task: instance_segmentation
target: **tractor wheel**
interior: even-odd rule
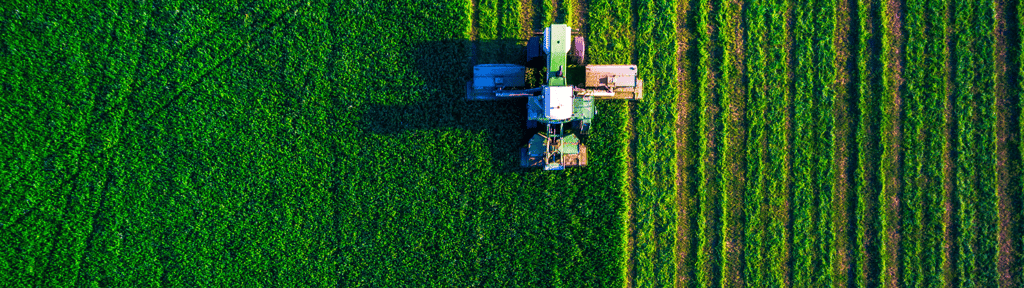
[[[583,66],[585,63],[585,41],[583,36],[574,36],[573,42],[571,43],[570,54],[570,59],[574,64]]]
[[[535,36],[529,38],[526,50],[526,59],[527,67],[534,68],[539,68],[544,67],[545,63],[545,57],[540,37]]]

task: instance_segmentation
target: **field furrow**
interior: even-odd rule
[[[942,0],[943,32],[943,106],[942,179],[943,225],[942,282],[945,287],[956,287],[958,274],[957,269],[959,258],[957,239],[959,232],[959,226],[955,219],[960,207],[957,199],[956,182],[957,170],[955,162],[957,160],[956,149],[957,117],[955,95],[956,86],[955,77],[955,61],[956,43],[953,31],[955,22],[953,0]]]
[[[832,46],[834,50],[832,64],[835,70],[835,76],[828,86],[836,94],[833,108],[834,138],[832,154],[834,158],[833,167],[832,206],[827,208],[833,211],[831,222],[831,233],[833,248],[829,251],[831,262],[830,267],[832,287],[851,287],[853,282],[855,244],[853,210],[856,198],[854,194],[854,176],[853,171],[856,161],[855,121],[856,111],[856,88],[854,80],[856,76],[856,58],[853,44],[857,41],[853,32],[856,25],[855,13],[856,2],[851,0],[837,0],[835,4],[835,28],[832,34]]]
[[[699,151],[697,145],[699,138],[697,131],[698,111],[697,85],[691,79],[696,76],[697,52],[694,24],[698,9],[690,5],[692,1],[677,1],[676,38],[677,83],[679,92],[675,106],[676,111],[675,132],[677,160],[676,167],[676,239],[674,250],[676,270],[674,283],[676,287],[695,287],[695,276],[697,233],[697,216],[698,176],[697,171]]]
[[[996,185],[998,200],[998,252],[997,266],[999,277],[998,282],[1001,287],[1015,287],[1021,280],[1018,267],[1020,248],[1014,235],[1019,228],[1019,219],[1015,219],[1014,214],[1021,201],[1019,192],[1022,188],[1020,184],[1020,169],[1021,165],[1018,137],[1014,137],[1019,131],[1019,97],[1016,84],[1020,81],[1017,68],[1011,63],[1018,63],[1014,53],[1019,53],[1020,48],[1012,48],[1013,43],[1019,43],[1018,35],[1010,29],[1019,29],[1016,15],[1012,15],[1012,9],[1019,9],[1019,2],[1000,0],[993,0],[995,21],[993,34],[994,40],[993,62],[994,66],[994,92],[995,101],[993,106],[996,116],[995,138],[996,154]]]
[[[902,287],[903,272],[900,258],[902,253],[900,245],[912,243],[912,241],[901,242],[905,232],[914,233],[913,226],[905,227],[901,226],[902,208],[908,200],[901,193],[903,188],[901,179],[903,154],[903,118],[904,56],[904,48],[903,3],[899,0],[888,0],[882,7],[882,62],[884,67],[882,72],[883,92],[881,96],[882,112],[880,133],[882,154],[880,167],[881,191],[879,198],[879,213],[881,225],[880,235],[881,245],[880,253],[881,263],[881,284],[886,287]]]

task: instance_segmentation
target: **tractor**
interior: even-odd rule
[[[595,99],[617,99],[642,100],[643,81],[637,77],[637,65],[585,65],[585,37],[575,34],[572,28],[565,24],[552,24],[541,32],[537,32],[526,43],[526,66],[511,64],[480,64],[473,67],[471,80],[467,84],[467,100],[492,100],[526,98],[527,112],[526,126],[529,131],[535,131],[540,127],[539,132],[533,134],[520,150],[520,166],[525,167],[541,167],[545,170],[562,170],[568,167],[578,167],[587,165],[587,149],[580,136],[588,134],[593,117],[597,114]],[[538,87],[526,87],[527,67],[544,71],[544,83]],[[582,84],[567,77],[570,62],[576,67],[585,67],[585,78]]]

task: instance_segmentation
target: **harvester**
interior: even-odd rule
[[[574,34],[573,29],[565,24],[553,24],[529,39],[526,48],[526,66],[511,64],[480,64],[473,67],[473,77],[467,84],[467,100],[489,100],[526,98],[527,112],[526,127],[532,131],[541,128],[536,134],[532,135],[520,151],[522,167],[542,167],[546,170],[562,170],[567,167],[585,166],[587,162],[587,149],[580,136],[588,134],[593,117],[597,114],[595,99],[617,99],[642,100],[643,81],[637,77],[637,65],[585,65],[585,38]],[[526,87],[527,67],[546,70],[543,84],[538,87]],[[570,62],[576,67],[585,67],[585,78],[582,84],[567,77]]]

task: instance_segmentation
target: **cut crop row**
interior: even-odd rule
[[[793,286],[791,262],[794,256],[792,247],[794,231],[792,225],[792,210],[793,156],[794,126],[792,113],[794,72],[792,51],[794,42],[792,30],[795,1],[789,0],[772,0],[767,2],[768,43],[771,48],[766,51],[767,66],[765,73],[768,103],[766,112],[768,161],[767,165],[767,192],[769,212],[768,216],[766,248],[767,260],[766,267],[769,286],[776,286],[780,287]]]
[[[645,82],[644,100],[638,104],[637,135],[637,181],[639,190],[636,197],[637,217],[637,270],[635,282],[638,287],[655,287],[672,283],[675,272],[673,249],[676,233],[675,177],[676,169],[676,155],[674,147],[676,134],[673,126],[665,123],[673,123],[677,112],[672,109],[678,98],[678,79],[675,59],[676,35],[676,2],[672,0],[637,1],[638,20],[637,41],[638,69]]]
[[[635,50],[635,34],[632,27],[633,17],[631,1],[593,0],[588,2],[588,21],[589,28],[587,40],[588,47],[587,56],[589,63],[600,64],[622,64],[633,63],[633,57]]]
[[[700,0],[698,9],[697,32],[699,36],[697,41],[699,58],[697,75],[700,118],[698,129],[700,153],[698,171],[699,179],[698,193],[699,213],[697,222],[698,240],[696,279],[698,286],[705,287],[717,286],[721,276],[721,234],[722,230],[721,211],[722,182],[720,172],[716,169],[721,162],[722,154],[721,113],[719,88],[716,63],[723,51],[717,30],[721,29],[713,18],[720,14],[720,7],[714,6],[711,0]]]
[[[746,144],[746,193],[744,197],[744,211],[746,221],[744,240],[744,283],[769,283],[770,275],[768,262],[770,258],[768,254],[770,232],[768,228],[771,222],[767,193],[769,185],[774,181],[770,175],[768,140],[772,134],[768,130],[771,123],[767,121],[769,105],[780,105],[769,98],[769,79],[773,74],[769,67],[772,49],[782,49],[782,47],[771,47],[769,37],[772,28],[768,24],[771,19],[771,12],[775,9],[768,0],[755,0],[744,10],[748,47],[745,61],[748,80],[746,103],[746,112],[748,140]]]
[[[954,33],[957,37],[956,42],[955,92],[957,113],[957,173],[956,184],[959,204],[958,221],[960,232],[958,243],[959,258],[957,262],[960,285],[970,287],[992,287],[996,285],[996,211],[994,144],[994,134],[995,114],[992,110],[993,96],[993,67],[991,55],[993,41],[991,34],[993,24],[991,2],[968,2],[956,2]]]
[[[622,227],[620,238],[621,257],[618,266],[622,280],[622,287],[636,287],[637,266],[637,230],[636,219],[638,215],[635,180],[628,176],[633,175],[636,155],[631,154],[635,128],[635,124],[631,122],[630,112],[631,104],[625,101],[599,101],[598,108],[602,116],[595,120],[595,131],[600,128],[599,123],[614,124],[614,127],[605,128],[617,132],[609,139],[616,139],[605,149],[615,149],[623,156],[615,159],[620,163],[616,167],[620,173],[615,174],[620,180],[617,186],[620,192],[619,199],[624,205],[622,212],[618,215]],[[587,35],[587,62],[593,64],[623,64],[632,63],[635,42],[626,40],[635,38],[632,28],[632,7],[630,1],[619,1],[600,0],[596,1],[588,1],[587,21],[589,28]],[[598,149],[592,141],[591,142],[592,149]],[[622,21],[612,21],[608,19],[622,19]],[[550,5],[547,0],[544,5]]]
[[[829,257],[831,243],[834,239],[831,235],[832,148],[833,105],[835,96],[830,86],[834,76],[832,40],[820,35],[831,35],[835,26],[834,1],[800,2],[795,11],[795,75],[794,118],[795,122],[794,163],[794,183],[793,230],[802,232],[794,234],[794,251],[800,257],[794,257],[793,282],[795,286],[823,286],[832,281]]]
[[[744,250],[744,196],[746,185],[745,157],[747,130],[745,120],[747,95],[745,83],[745,34],[743,22],[743,4],[737,1],[721,0],[719,4],[719,13],[716,20],[718,37],[723,50],[719,59],[720,66],[719,70],[718,95],[720,95],[722,148],[718,171],[722,181],[720,192],[722,196],[721,212],[722,226],[722,241],[720,249],[722,262],[720,286],[725,287],[736,287],[743,286]]]
[[[859,99],[858,110],[860,114],[856,136],[858,156],[855,181],[857,198],[855,218],[857,219],[856,241],[857,249],[855,261],[856,286],[878,286],[879,261],[878,244],[880,224],[877,215],[877,204],[880,187],[879,181],[880,137],[879,133],[881,113],[881,79],[878,71],[881,65],[880,54],[880,10],[876,1],[859,0],[857,6],[859,19],[857,52],[858,90]]]
[[[903,128],[904,168],[901,199],[902,218],[901,223],[904,239],[901,246],[900,264],[903,268],[902,286],[910,287],[923,286],[940,286],[942,282],[942,200],[942,149],[944,133],[943,116],[943,28],[942,24],[944,9],[940,1],[908,0],[906,4],[906,64],[904,73],[907,85],[904,109],[905,120]]]
[[[855,51],[854,26],[859,25],[855,22],[855,0],[836,0],[835,5],[835,28],[832,34],[832,46],[834,50],[832,62],[835,70],[835,75],[830,84],[830,88],[835,94],[833,110],[833,161],[832,214],[831,224],[832,248],[829,252],[830,263],[828,268],[831,272],[833,287],[849,287],[853,285],[853,258],[855,239],[852,232],[855,228],[852,210],[855,198],[854,183],[852,171],[856,156],[855,123],[856,92],[853,78],[856,74],[855,56],[851,53]]]

